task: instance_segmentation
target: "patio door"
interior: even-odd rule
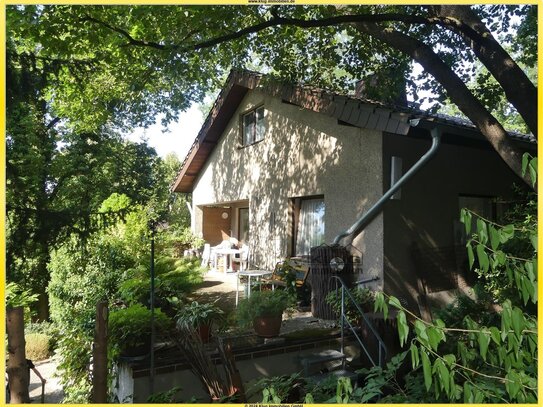
[[[238,236],[238,240],[242,243],[249,244],[249,208],[239,208],[239,220],[238,229],[239,233]]]

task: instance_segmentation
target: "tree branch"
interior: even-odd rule
[[[154,48],[160,50],[165,50],[170,48],[164,45],[154,42],[142,40],[138,40],[133,37],[126,31],[118,27],[116,27],[106,22],[87,15],[81,21],[88,21],[96,23],[104,27],[116,32],[120,34],[128,40],[128,45],[142,46]]]
[[[466,85],[438,56],[429,46],[405,34],[382,27],[375,23],[366,22],[356,24],[356,28],[361,32],[367,34],[408,55],[417,62],[443,86],[452,102],[472,121],[486,138],[509,167],[528,185],[533,188],[528,174],[522,175],[522,156],[524,151],[514,144],[503,127],[471,92]]]
[[[469,6],[447,5],[445,6],[434,6],[435,13],[442,21],[441,25],[457,32],[463,37],[466,43],[498,82],[503,89],[507,98],[523,118],[533,135],[537,138],[537,89],[524,72],[498,42],[485,25]]]

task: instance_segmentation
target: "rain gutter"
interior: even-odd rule
[[[435,155],[440,145],[441,129],[435,126],[430,132],[432,140],[432,144],[430,148],[397,182],[361,217],[348,229],[335,237],[333,243],[334,244],[339,244],[342,239],[357,232],[361,232],[373,219],[377,215],[382,211],[384,205],[388,200],[394,194],[420,169]]]

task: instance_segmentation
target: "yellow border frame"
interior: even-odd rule
[[[6,50],[5,44],[6,38],[6,5],[49,4],[64,4],[85,5],[94,4],[113,5],[109,2],[103,1],[69,0],[65,1],[39,1],[25,0],[21,1],[5,0],[0,0],[0,55],[0,73],[3,79],[0,84],[0,121],[2,125],[1,134],[2,142],[0,146],[0,158],[3,164],[0,169],[0,177],[3,187],[0,194],[0,205],[3,210],[0,219],[0,247],[1,275],[4,282],[6,277],[5,260],[6,262],[5,247],[6,181],[5,163],[6,157],[5,143],[6,103],[6,88],[5,84],[6,66],[5,54]],[[426,0],[423,4],[444,4],[448,3],[457,4],[538,4],[538,55],[543,54],[543,47],[540,42],[543,34],[543,4],[537,0],[523,1],[506,0],[502,1],[483,1],[451,0],[440,1]],[[172,4],[195,5],[225,4],[234,5],[250,5],[247,0],[214,1],[188,0],[179,2],[173,1],[158,1],[152,0],[142,1],[118,0],[113,3],[119,5],[141,4],[158,5]],[[421,3],[411,0],[405,2],[385,0],[378,1],[334,0],[324,1],[316,0],[296,1],[290,4],[304,5],[321,4],[386,4],[419,5]],[[543,380],[541,372],[543,351],[541,337],[538,337],[538,402],[543,401],[542,394]],[[543,226],[539,222],[538,227],[538,253],[542,252],[543,246],[542,237]],[[539,86],[538,91],[538,114],[541,110],[543,105],[543,90]],[[264,4],[285,4],[271,0],[258,3],[251,3],[251,5]],[[543,194],[543,182],[538,182],[538,197]],[[538,301],[538,316],[542,315],[543,311],[542,301]],[[538,116],[538,133],[541,134],[543,127],[541,120]],[[538,62],[538,78],[542,78],[543,68]],[[5,299],[5,284],[0,284],[0,293]],[[542,204],[538,199],[538,220],[541,216]],[[540,283],[538,287],[538,298],[542,298],[543,290]],[[5,321],[5,306],[1,306],[0,314]],[[538,156],[542,157],[543,147],[538,143]],[[5,346],[2,346],[0,353],[5,361]],[[538,330],[541,331],[542,325],[541,318],[538,318]],[[538,255],[538,276],[541,269],[541,262]],[[2,338],[5,338],[5,324],[2,324]],[[449,406],[452,404],[432,404],[432,406]],[[3,388],[5,388],[5,375],[2,375]],[[537,173],[541,174],[541,159]],[[480,404],[475,406],[484,406],[487,404]],[[322,404],[314,406],[327,406]],[[198,404],[202,405],[213,405],[211,404]],[[525,406],[533,406],[531,403]],[[3,398],[0,403],[3,404]]]

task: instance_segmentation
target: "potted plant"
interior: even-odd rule
[[[108,328],[109,332],[110,342],[116,352],[125,357],[132,357],[144,355],[150,351],[151,339],[151,311],[140,304],[135,304],[129,307],[112,311],[109,316]],[[162,333],[168,330],[171,326],[171,321],[158,307],[155,311],[154,320],[156,332]]]
[[[356,288],[356,287],[349,290],[351,295],[364,313],[368,313],[373,310],[374,300],[374,292],[367,288]],[[351,322],[358,323],[361,317],[359,311],[353,303],[349,296],[345,293],[345,301],[344,308],[347,319]],[[335,313],[340,317],[341,309],[341,290],[334,291],[333,291],[328,294],[325,300],[332,308]]]
[[[215,305],[216,301],[212,303],[199,303],[194,300],[191,304],[184,307],[177,313],[176,318],[177,325],[180,326],[194,328],[202,340],[203,344],[209,342],[212,323],[222,321],[224,317],[224,313],[220,308]]]
[[[243,327],[247,327],[252,326],[258,336],[267,337],[273,337],[279,335],[282,319],[282,315],[285,310],[294,303],[294,299],[289,293],[284,290],[277,290],[273,291],[259,291],[255,292],[248,298],[241,301],[237,310],[237,317],[239,324]]]

